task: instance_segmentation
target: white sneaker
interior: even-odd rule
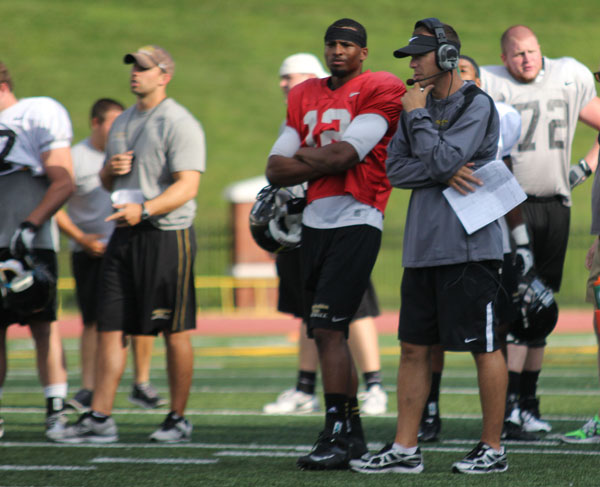
[[[318,399],[315,394],[309,394],[299,391],[295,388],[291,388],[281,393],[274,402],[266,404],[263,408],[263,413],[268,414],[305,413],[317,412],[320,408]]]
[[[66,416],[63,412],[59,412],[46,417],[46,437],[51,440],[56,441],[57,439],[62,437],[67,426],[68,420]]]
[[[521,412],[522,430],[529,432],[549,432],[553,429],[550,423],[540,418],[535,416],[533,412],[526,410],[522,410]]]
[[[169,413],[159,429],[157,429],[154,433],[150,435],[150,440],[153,441],[165,443],[171,443],[188,442],[190,441],[193,428],[192,424],[183,417],[179,417],[178,419],[174,419],[172,415],[174,413]]]
[[[377,415],[384,414],[387,410],[388,397],[386,392],[380,384],[375,384],[366,391],[362,392],[358,395],[358,398],[363,401],[362,405],[360,409],[361,413],[368,415]]]

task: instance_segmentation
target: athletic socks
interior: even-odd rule
[[[372,386],[377,385],[381,385],[382,383],[381,372],[382,371],[378,370],[377,371],[367,372],[363,373],[363,376],[366,390],[369,390]]]
[[[325,394],[325,405],[326,409],[325,420],[325,432],[334,432],[337,428],[336,423],[341,422],[343,425],[346,421],[346,409],[348,406],[348,397],[343,394]]]
[[[440,372],[433,372],[431,380],[431,386],[427,402],[428,403],[434,402],[437,403],[439,402],[440,389],[442,373]]]
[[[297,390],[305,393],[310,395],[314,395],[315,391],[317,373],[307,371],[299,370],[298,375],[296,387]]]
[[[524,371],[521,373],[520,394],[520,398],[531,397],[536,397],[537,389],[537,384],[539,376],[541,371]]]

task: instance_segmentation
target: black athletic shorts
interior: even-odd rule
[[[304,316],[310,337],[314,328],[324,328],[342,331],[347,335],[349,323],[353,320],[368,286],[371,272],[377,257],[381,242],[381,231],[369,225],[356,225],[332,229],[316,229],[303,226],[303,243],[301,250],[304,286],[306,297]]]
[[[98,308],[98,297],[101,279],[102,257],[93,257],[83,251],[77,251],[72,253],[71,257],[73,274],[76,286],[76,298],[81,312],[84,325],[89,325],[97,322]]]
[[[291,314],[298,318],[303,318],[304,311],[303,292],[302,266],[300,252],[300,248],[285,253],[277,254],[276,261],[277,272],[279,277],[278,311]],[[362,299],[353,319],[361,319],[367,317],[374,317],[379,316],[380,310],[376,293],[372,281],[370,280]]]
[[[538,275],[554,292],[558,292],[560,288],[568,241],[570,221],[570,208],[563,205],[561,196],[543,198],[528,196],[527,200],[521,204],[523,216],[529,231],[531,247],[534,257],[534,266]]]
[[[115,230],[109,242],[104,258],[99,304],[98,331],[121,331],[129,335],[156,335],[164,331],[177,332],[194,329],[196,325],[195,314],[196,309],[193,267],[196,248],[193,228],[182,230],[162,231],[155,228],[149,223],[145,222],[132,227],[122,227]]]
[[[445,266],[421,268],[405,268],[401,286],[401,305],[398,334],[399,340],[416,345],[428,345],[441,344],[445,350],[458,351],[469,351],[475,353],[492,352],[500,348],[502,342],[497,335],[494,305],[500,284],[500,261],[485,261]]]
[[[33,314],[17,314],[11,311],[5,309],[2,303],[2,299],[0,294],[0,326],[5,327],[17,323],[23,325],[28,324],[32,321],[51,322],[56,320],[57,316],[57,303],[56,290],[55,288],[54,298],[43,311]],[[34,249],[33,252],[34,259],[39,263],[45,265],[50,274],[56,279],[57,277],[57,261],[56,254],[53,250],[45,249]],[[0,248],[0,261],[4,261],[13,258],[8,248]]]

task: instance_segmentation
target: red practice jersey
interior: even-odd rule
[[[366,71],[335,90],[330,89],[327,83],[328,79],[310,79],[293,88],[288,97],[287,124],[298,132],[303,147],[320,147],[340,141],[345,131],[355,117],[364,114],[376,114],[385,118],[388,124],[388,129],[385,135],[360,163],[342,173],[322,177],[309,183],[307,198],[309,203],[317,199],[337,195],[350,194],[358,201],[376,208],[384,212],[391,190],[391,186],[387,178],[385,164],[388,142],[395,132],[402,107],[401,98],[406,91],[403,82],[391,73]]]

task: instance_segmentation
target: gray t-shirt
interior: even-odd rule
[[[103,235],[102,241],[107,242],[114,228],[114,222],[103,221],[112,213],[112,205],[109,193],[103,187],[100,180],[99,173],[103,166],[105,157],[105,153],[92,146],[89,137],[74,146],[71,151],[73,162],[76,190],[67,203],[67,212],[74,224],[86,233],[99,234]],[[70,243],[72,250],[77,251],[84,249],[72,239]]]
[[[187,170],[204,172],[206,155],[204,133],[200,124],[187,110],[172,99],[167,98],[154,108],[144,112],[138,111],[135,105],[124,111],[114,122],[111,128],[106,149],[106,160],[115,155],[130,150],[134,151],[134,161],[130,173],[113,178],[113,191],[125,189],[140,189],[145,200],[153,199],[164,192],[174,181],[171,173]],[[192,199],[167,214],[154,216],[150,220],[153,225],[162,230],[176,230],[188,228],[192,225],[196,210],[196,200]]]
[[[477,94],[470,105],[458,119],[453,122],[453,116],[464,103],[464,89],[472,83],[468,82],[458,91],[446,99],[436,100],[430,94],[427,98],[426,107],[408,112],[402,112],[398,129],[389,145],[386,164],[388,178],[394,187],[412,189],[404,233],[403,266],[408,268],[431,267],[487,260],[502,260],[503,256],[501,228],[497,221],[486,226],[469,236],[441,192],[448,187],[446,181],[468,162],[474,162],[476,169],[495,159],[498,144],[499,130],[498,114],[489,98],[482,93]],[[444,130],[437,129],[450,121],[452,126]],[[494,110],[487,133],[490,110]]]
[[[571,206],[571,198],[568,174],[571,163],[571,155],[572,143],[580,111],[597,95],[592,74],[588,68],[574,59],[567,57],[556,59],[543,58],[544,68],[532,83],[521,83],[515,80],[504,66],[484,66],[481,71],[482,88],[496,101],[502,101],[513,106],[520,113],[522,120],[521,138],[511,153],[514,175],[527,194],[542,197],[561,195],[566,206]]]

